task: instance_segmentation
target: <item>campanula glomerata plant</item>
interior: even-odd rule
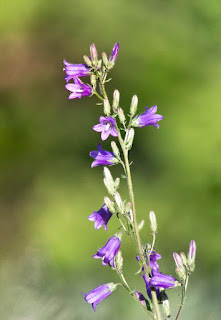
[[[140,231],[144,225],[144,219],[138,224],[135,206],[135,202],[131,172],[132,164],[129,160],[129,152],[132,148],[135,134],[135,128],[153,126],[159,129],[159,121],[163,120],[163,116],[157,113],[157,106],[145,107],[146,111],[137,115],[138,103],[138,98],[135,94],[131,99],[130,111],[127,117],[120,103],[120,93],[116,89],[113,94],[113,102],[109,100],[106,90],[106,83],[111,80],[107,78],[110,71],[115,65],[119,51],[119,44],[115,43],[109,59],[104,51],[99,59],[94,43],[90,47],[90,57],[84,56],[84,64],[73,64],[64,60],[64,65],[66,88],[70,92],[69,99],[75,99],[95,95],[103,106],[103,113],[100,117],[98,123],[93,126],[93,130],[99,133],[102,141],[114,138],[111,142],[111,151],[103,149],[99,142],[96,150],[90,151],[90,156],[93,160],[91,167],[103,167],[104,175],[104,184],[110,196],[104,196],[104,202],[98,211],[94,211],[88,218],[94,225],[95,231],[102,227],[107,231],[107,226],[113,218],[119,220],[119,231],[109,238],[93,256],[94,259],[101,259],[103,266],[111,268],[119,275],[120,283],[109,283],[100,285],[88,293],[83,293],[85,301],[93,306],[94,312],[98,304],[109,296],[120,286],[126,289],[130,295],[144,310],[149,318],[157,320],[170,318],[171,314],[167,291],[173,289],[181,289],[181,302],[174,320],[178,319],[184,304],[189,278],[195,267],[196,245],[194,239],[190,243],[188,254],[181,252],[181,254],[173,253],[175,265],[176,278],[171,275],[166,275],[160,271],[159,260],[163,257],[156,251],[155,244],[157,232],[157,222],[155,213],[151,210],[149,214],[150,229],[152,234],[152,240],[148,243],[141,243]],[[137,253],[136,257],[139,269],[138,273],[144,285],[144,292],[142,293],[131,287],[124,275],[123,266],[123,257],[120,248],[123,240],[123,236],[128,238],[135,245]],[[109,167],[121,164],[123,172],[122,178],[126,178],[130,202],[126,202],[121,196],[119,191],[120,181],[119,177],[114,178]],[[85,83],[85,77],[90,77],[90,84]]]

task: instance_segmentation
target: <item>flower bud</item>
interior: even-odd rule
[[[118,90],[114,90],[113,97],[113,108],[114,112],[116,112],[119,105],[120,95],[119,91]]]
[[[119,250],[116,255],[115,258],[115,262],[116,268],[119,274],[120,272],[121,274],[123,267],[123,261],[122,252]]]
[[[111,144],[112,150],[115,156],[118,157],[120,156],[120,153],[118,148],[115,142],[113,141],[111,141]]]
[[[90,79],[92,86],[95,86],[96,84],[96,76],[93,74],[91,74]]]
[[[97,61],[98,57],[96,48],[94,44],[92,42],[92,45],[90,47],[90,52],[92,63],[96,65],[97,63]]]
[[[86,64],[90,67],[92,66],[92,64],[90,58],[86,55],[84,55],[83,58]]]
[[[130,109],[130,112],[131,116],[134,116],[137,110],[138,102],[138,98],[135,94],[132,98]]]
[[[115,213],[116,212],[114,204],[115,203],[108,198],[109,197],[104,197],[104,201],[108,208],[111,213]]]
[[[129,202],[127,202],[125,208],[125,210],[128,214],[130,211],[131,207],[131,203]]]
[[[184,283],[186,278],[186,274],[185,274],[182,272],[181,272],[179,268],[176,268],[175,271],[179,279],[182,283]]]
[[[164,291],[162,293],[162,298],[163,310],[167,318],[170,318],[171,314],[170,308],[169,301],[168,297]]]
[[[173,254],[173,256],[174,260],[177,267],[178,270],[179,268],[179,272],[184,276],[186,275],[186,271],[181,258],[175,251]]]
[[[101,53],[102,57],[103,63],[107,68],[109,61],[107,57],[107,54],[104,52]]]
[[[135,132],[133,128],[129,128],[131,129],[127,130],[125,138],[125,148],[126,146],[127,150],[130,150],[132,147],[133,142],[134,138],[134,136]]]
[[[109,101],[106,97],[103,102],[104,104],[104,112],[107,116],[110,115],[111,107],[110,106]]]
[[[115,192],[114,197],[115,200],[118,208],[121,214],[122,213],[123,215],[125,207],[123,202],[121,198],[119,193],[117,192]]]
[[[190,271],[193,272],[195,268],[195,264],[196,248],[196,244],[194,240],[191,240],[189,248],[188,259],[188,263]]]
[[[149,215],[150,223],[150,227],[153,234],[156,234],[157,230],[157,223],[155,213],[152,211],[150,211]]]
[[[104,167],[104,183],[106,187],[108,192],[112,195],[114,194],[115,190],[115,186],[114,181],[111,174],[109,169],[106,167]]]
[[[143,219],[139,224],[138,227],[139,232],[143,227],[145,222]]]
[[[181,252],[180,255],[182,261],[184,266],[186,267],[187,265],[187,260],[186,256],[184,252]]]
[[[115,189],[118,189],[120,182],[120,178],[116,178],[114,183]]]
[[[131,208],[129,212],[130,216],[130,219],[133,224],[134,219],[133,218],[133,212]]]
[[[126,119],[122,108],[118,108],[118,116],[121,123],[124,124]]]

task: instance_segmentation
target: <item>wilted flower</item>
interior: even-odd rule
[[[86,296],[84,298],[87,303],[91,304],[95,312],[96,310],[96,306],[103,300],[110,296],[112,292],[116,289],[117,285],[118,284],[111,283],[107,283],[109,284],[103,284],[96,288],[90,292],[85,294],[83,292],[82,294]]]
[[[83,97],[81,96],[87,96],[91,95],[92,89],[91,91],[91,87],[83,83],[78,77],[74,78],[74,83],[70,83],[66,84],[65,88],[71,92],[70,96],[69,94],[69,99],[73,99],[77,98],[79,99]]]
[[[144,307],[145,305],[145,307],[149,305],[148,301],[146,299],[143,295],[142,293],[137,290],[136,291],[136,296],[137,298]]]
[[[173,287],[177,285],[178,283],[176,279],[172,276],[170,275],[166,275],[157,271],[153,270],[152,273],[153,276],[151,277],[150,282],[150,286],[152,287],[161,288],[165,288],[165,289]]]
[[[101,138],[103,141],[105,140],[111,135],[115,137],[119,136],[118,135],[117,131],[115,125],[116,127],[116,121],[114,118],[110,117],[105,117],[101,116],[99,119],[100,124],[95,125],[93,128],[93,130],[97,132],[101,132]]]
[[[96,213],[96,211],[92,212],[94,213],[87,218],[90,220],[95,222],[94,226],[97,231],[103,224],[104,229],[107,230],[107,224],[112,215],[112,213],[111,213],[105,203]]]
[[[73,64],[69,63],[65,60],[63,61],[65,66],[65,68],[64,69],[66,73],[65,79],[66,81],[67,82],[72,79],[76,77],[84,77],[89,75],[90,73],[90,68],[85,64]]]
[[[158,128],[159,128],[159,124],[157,122],[163,119],[163,116],[158,114],[156,114],[157,110],[157,106],[155,105],[149,109],[146,107],[145,106],[146,111],[142,114],[138,115],[132,122],[132,126],[137,127],[143,127],[152,125]]]
[[[92,162],[91,166],[92,168],[97,166],[108,165],[112,165],[118,162],[118,161],[113,153],[102,149],[102,148],[101,144],[98,144],[98,151],[96,150],[94,150],[90,152],[90,156],[96,160]]]
[[[109,264],[114,268],[114,258],[120,248],[121,244],[120,238],[116,236],[112,236],[108,241],[105,246],[97,251],[97,255],[96,253],[93,257],[96,259],[102,258],[102,263],[105,267],[108,263]]]

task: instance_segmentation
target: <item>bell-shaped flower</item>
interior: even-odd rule
[[[70,83],[66,84],[65,88],[71,92],[70,96],[69,94],[69,99],[73,99],[77,98],[79,99],[83,97],[83,96],[87,96],[91,95],[92,90],[90,86],[83,83],[78,77],[74,78],[74,83]]]
[[[114,118],[110,117],[105,117],[101,116],[99,119],[99,121],[100,123],[94,126],[93,129],[93,130],[97,132],[101,132],[101,138],[103,141],[105,140],[111,135],[115,137],[119,136],[118,135],[118,133],[115,126],[116,126],[116,121]]]
[[[112,165],[118,163],[118,161],[114,154],[114,153],[104,150],[103,149],[101,145],[102,144],[98,144],[98,150],[95,150],[90,152],[90,156],[96,160],[92,162],[91,166],[92,168],[98,166],[108,165]]]
[[[146,111],[142,114],[141,114],[134,118],[132,122],[132,126],[137,127],[144,127],[152,125],[159,129],[159,125],[158,122],[163,119],[163,116],[158,114],[156,114],[157,110],[157,106],[155,105],[149,109],[146,107],[145,106]]]
[[[64,62],[64,69],[66,74],[65,79],[67,83],[70,80],[75,78],[76,77],[82,77],[89,76],[90,74],[90,68],[85,64],[74,64],[68,63],[65,59]]]
[[[104,247],[98,250],[96,254],[93,257],[96,259],[102,259],[102,264],[105,266],[107,266],[107,264],[111,264],[109,265],[114,268],[115,267],[114,262],[114,258],[119,250],[121,245],[121,241],[119,237],[117,236],[112,236],[108,241]]]
[[[171,288],[178,285],[178,281],[172,276],[170,275],[166,275],[157,271],[152,270],[152,276],[150,280],[150,286],[153,287],[158,288],[162,288],[166,289]]]
[[[103,300],[110,296],[112,292],[116,289],[117,285],[118,284],[110,283],[106,283],[108,284],[103,284],[96,288],[90,292],[85,294],[86,293],[81,293],[86,296],[84,298],[87,303],[91,304],[95,312],[96,310],[96,306]]]
[[[94,213],[87,218],[90,220],[95,222],[94,226],[97,231],[102,225],[106,231],[107,229],[107,224],[112,215],[112,214],[109,210],[106,204],[105,204],[96,212],[97,211],[92,212]]]

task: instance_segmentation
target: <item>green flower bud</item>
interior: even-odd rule
[[[90,67],[92,66],[92,65],[91,61],[87,55],[84,55],[83,58],[86,64]]]
[[[90,47],[90,53],[91,59],[93,64],[96,65],[97,63],[98,57],[96,48],[94,44],[92,42],[92,45]]]
[[[106,53],[104,52],[101,53],[102,57],[103,63],[106,67],[108,67],[109,61]]]
[[[111,144],[112,150],[115,156],[118,157],[120,156],[120,153],[118,148],[115,142],[113,141],[111,141]]]
[[[143,227],[145,222],[143,219],[139,224],[138,227],[139,232]]]
[[[109,197],[104,197],[104,201],[111,213],[115,213],[116,212],[114,204],[115,203],[108,198]]]
[[[138,98],[135,94],[132,98],[130,109],[130,112],[131,116],[134,116],[137,110],[138,102]]]
[[[128,149],[126,150],[130,150],[132,147],[133,142],[134,138],[135,132],[133,128],[129,128],[131,129],[127,130],[125,138],[125,147]]]
[[[126,120],[124,113],[122,109],[123,108],[118,108],[118,116],[121,123],[124,124]]]
[[[118,189],[120,182],[120,178],[116,178],[114,183],[115,187],[115,189]]]
[[[125,209],[125,207],[120,195],[118,192],[115,192],[114,197],[116,203],[119,210],[119,212],[123,214]]]
[[[104,104],[104,112],[107,116],[110,115],[111,107],[110,106],[109,101],[106,97],[103,102]]]
[[[96,84],[96,77],[93,73],[90,77],[90,79],[92,86],[95,86]]]
[[[152,211],[150,211],[149,215],[150,223],[150,227],[153,234],[156,234],[157,230],[157,223],[155,213]]]
[[[115,257],[115,262],[116,268],[118,273],[121,273],[123,268],[123,261],[122,252],[119,250]]]
[[[116,112],[119,105],[120,95],[119,91],[118,90],[114,90],[113,97],[113,108],[114,112]]]

